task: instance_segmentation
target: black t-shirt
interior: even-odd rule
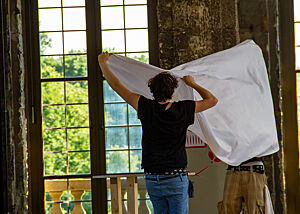
[[[175,169],[187,167],[187,158],[185,149],[186,133],[188,126],[194,123],[195,101],[188,100],[184,101],[174,102],[169,109],[165,110],[167,104],[159,104],[155,101],[141,96],[138,103],[138,118],[141,120],[143,132],[142,139],[142,168],[144,168],[145,172],[166,172]]]

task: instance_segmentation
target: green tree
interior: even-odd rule
[[[43,54],[45,50],[49,47],[52,47],[51,43],[52,41],[48,36],[48,35],[44,33],[40,33],[39,35],[40,47],[40,53]]]

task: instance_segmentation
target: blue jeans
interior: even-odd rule
[[[146,181],[146,185],[149,196],[151,201],[153,205],[155,214],[188,214],[188,202],[189,198],[188,193],[188,187],[189,183],[187,175],[183,176],[181,175],[177,177],[164,180],[160,180],[161,178],[170,177],[174,177],[174,175],[153,175],[145,174]],[[148,179],[156,179],[154,180],[146,180]]]

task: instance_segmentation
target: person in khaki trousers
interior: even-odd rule
[[[228,166],[227,171],[224,188],[223,201],[218,203],[218,214],[239,214],[244,209],[244,213],[251,214],[265,214],[265,203],[264,190],[267,180],[265,173],[263,162],[262,158],[253,158],[237,166]]]

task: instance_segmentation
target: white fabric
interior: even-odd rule
[[[194,133],[207,143],[215,155],[224,162],[231,165],[237,165],[251,158],[268,155],[279,150],[271,94],[265,65],[261,50],[253,41],[248,40],[232,48],[180,65],[169,71],[179,78],[188,75],[193,76],[198,84],[206,88],[210,91],[218,98],[219,102],[215,107],[195,115],[195,123],[188,128]],[[117,55],[112,55],[108,61],[108,65],[112,71],[128,89],[135,93],[140,94],[148,98],[153,98],[147,85],[148,80],[164,70],[151,65],[139,62],[132,59]],[[191,99],[198,100],[202,99],[198,93],[179,79],[179,87],[175,90],[173,100],[186,100]]]
[[[272,203],[270,193],[267,185],[265,185],[265,214],[274,214],[274,212]]]
[[[252,162],[247,163],[245,164],[240,165],[242,166],[249,166],[260,165],[260,166],[264,165],[262,161],[254,161]]]

